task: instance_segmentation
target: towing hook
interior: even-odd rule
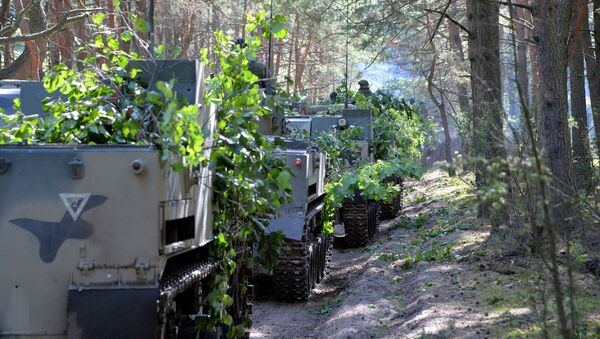
[[[7,158],[0,158],[0,175],[6,173],[10,167],[11,163],[11,161]]]
[[[82,160],[77,156],[76,156],[72,158],[73,159],[69,162],[70,168],[71,166],[72,172],[71,177],[74,179],[79,179],[83,178],[84,174],[84,164]]]

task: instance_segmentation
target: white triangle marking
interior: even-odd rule
[[[91,193],[60,193],[59,195],[65,206],[67,210],[75,222],[79,218],[91,195]]]

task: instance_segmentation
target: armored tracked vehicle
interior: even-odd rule
[[[340,115],[306,116],[288,117],[288,127],[298,130],[303,130],[312,139],[318,138],[320,134],[335,129],[339,130],[351,127],[360,127],[363,132],[362,140],[358,141],[359,155],[362,160],[370,162],[374,161],[372,149],[373,128],[371,112],[368,110],[348,109],[342,111]],[[346,200],[340,210],[336,214],[336,237],[343,238],[344,246],[355,247],[364,246],[377,233],[381,210],[381,203],[364,199],[357,191],[355,196]]]
[[[212,176],[209,168],[198,168],[194,171],[175,172],[162,160],[158,149],[146,146],[106,145],[0,145],[0,338],[172,338],[195,337],[194,321],[203,319],[203,297],[208,291],[205,281],[217,268],[217,263],[209,260],[207,248],[212,238]],[[197,61],[157,61],[137,64],[147,82],[177,78],[176,91],[198,106],[198,117],[211,134],[215,128],[214,108],[202,107],[200,102],[203,79],[203,66]],[[249,310],[238,289],[234,294],[234,321],[239,322]],[[32,97],[39,94],[27,92],[26,86],[14,86],[19,97]]]
[[[284,241],[277,264],[272,271],[274,291],[278,299],[289,301],[302,301],[307,299],[316,285],[324,279],[328,269],[333,247],[333,235],[324,234],[325,210],[324,196],[325,196],[324,186],[327,163],[327,157],[314,143],[289,137],[284,114],[273,108],[272,114],[260,119],[260,131],[269,138],[283,138],[284,146],[274,155],[283,159],[288,165],[292,175],[290,179],[291,191],[291,202],[281,205],[267,227],[266,233],[281,232],[284,236]],[[274,92],[273,79],[264,79],[268,74],[266,67],[258,61],[250,61],[254,66],[249,69],[261,79],[258,84],[269,98]],[[243,47],[243,40],[239,43]]]
[[[289,182],[292,187],[291,202],[282,205],[277,211],[277,215],[271,221],[268,227],[268,232],[280,231],[284,234],[285,238],[277,266],[273,269],[273,279],[276,296],[280,299],[290,301],[301,301],[307,299],[315,287],[325,276],[331,256],[333,243],[331,236],[323,234],[324,212],[324,182],[327,157],[322,153],[311,143],[299,140],[285,139],[285,148],[278,153],[287,162],[293,175]]]

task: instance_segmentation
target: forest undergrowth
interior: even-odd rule
[[[512,250],[498,239],[490,237],[491,226],[477,218],[477,200],[472,187],[473,175],[449,177],[440,169],[429,171],[419,182],[408,182],[405,188],[405,204],[402,216],[383,224],[382,231],[372,244],[362,249],[335,250],[332,275],[305,305],[287,305],[267,300],[258,300],[253,337],[269,337],[269,333],[283,334],[277,324],[290,323],[286,328],[286,337],[346,338],[353,337],[423,338],[537,338],[542,336],[540,322],[537,316],[540,305],[535,305],[531,296],[540,291],[534,260],[521,250]],[[574,274],[578,284],[577,301],[581,323],[581,337],[596,338],[600,336],[600,287],[596,278],[582,269]],[[547,325],[551,338],[556,336],[556,321],[551,319]],[[353,270],[341,272],[349,262]],[[294,332],[296,322],[301,323]],[[553,306],[548,304],[550,313]]]

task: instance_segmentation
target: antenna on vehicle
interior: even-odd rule
[[[154,0],[149,0],[148,7],[148,14],[147,12],[149,27],[148,37],[149,39],[149,49],[150,55],[153,59],[154,55],[154,10],[155,12]]]
[[[349,53],[349,4],[348,0],[346,0],[346,35],[345,58],[345,103],[344,108],[347,109],[349,108],[349,102],[348,83],[349,73],[348,75]]]
[[[270,31],[269,38],[268,52],[267,69],[267,78],[271,78],[272,74],[270,73],[273,71],[273,67],[272,63],[273,63],[272,57],[273,43],[273,36],[272,31]],[[270,20],[272,23],[273,17],[273,0],[271,0],[270,3]]]

